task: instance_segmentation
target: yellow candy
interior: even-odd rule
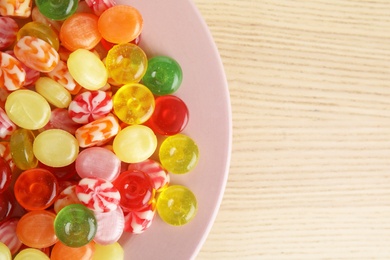
[[[83,49],[78,49],[70,54],[67,63],[69,72],[74,79],[83,87],[89,90],[96,90],[101,88],[105,86],[108,78],[108,74],[104,64],[95,54],[90,51]]]
[[[77,139],[72,135],[64,130],[56,129],[51,129],[43,132],[38,135],[35,139],[33,146],[33,151],[36,158],[41,162],[46,165],[53,167],[61,167],[66,166],[74,162],[79,152],[79,147]]]
[[[33,91],[29,90],[18,90],[11,93],[8,97],[5,104],[5,109],[7,114],[11,121],[20,127],[27,129],[34,130],[44,127],[49,121],[51,115],[51,111],[49,103],[39,94]]]
[[[54,80],[50,78],[46,77],[41,77],[36,81],[35,85],[36,91],[40,94],[51,104],[59,108],[67,108],[72,100],[71,94],[60,84],[58,83]]]
[[[25,36],[31,36],[42,39],[52,45],[52,46],[57,52],[59,49],[59,40],[56,34],[51,27],[45,24],[35,21],[26,24],[21,28],[20,29],[17,34],[17,40],[18,40]]]
[[[157,139],[153,131],[149,127],[142,125],[133,125],[127,127],[120,131],[114,139],[113,144],[113,149],[118,158],[123,161],[127,163],[135,163],[143,161],[149,158],[153,154],[156,149],[157,145]]]
[[[4,243],[0,242],[0,260],[12,260],[12,258],[10,250]],[[123,259],[122,257],[121,259]]]
[[[50,260],[50,259],[46,254],[41,251],[37,249],[32,248],[28,248],[21,251],[15,256],[14,260]]]
[[[116,260],[123,260],[124,258],[124,251],[120,244],[117,242],[114,243],[109,245],[101,245],[96,243],[95,246],[95,252],[93,256],[92,260],[105,260],[109,259]]]

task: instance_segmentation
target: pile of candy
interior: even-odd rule
[[[196,143],[188,136],[182,133],[187,124],[189,116],[186,104],[174,94],[182,83],[182,71],[180,65],[172,58],[165,56],[148,57],[138,45],[143,27],[143,18],[136,8],[117,4],[112,0],[65,0],[61,1],[37,0],[0,0],[0,241],[0,259],[48,259],[123,259],[123,250],[118,242],[124,231],[139,234],[150,227],[157,211],[160,218],[168,224],[180,226],[192,220],[198,210],[195,195],[187,187],[180,185],[170,185],[170,174],[183,174],[193,170],[197,163],[199,154]]]

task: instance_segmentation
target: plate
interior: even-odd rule
[[[205,22],[193,3],[189,0],[117,0],[117,4],[126,4],[136,7],[141,13],[144,20],[144,26],[141,36],[141,46],[149,57],[160,55],[170,56],[178,61],[183,71],[183,81],[181,86],[175,94],[186,102],[190,113],[189,123],[183,132],[195,140],[198,145],[200,153],[199,163],[194,170],[184,175],[171,175],[171,184],[180,184],[189,187],[197,197],[198,203],[198,212],[194,219],[186,225],[178,227],[169,225],[162,221],[157,214],[151,227],[143,233],[138,235],[124,234],[120,241],[125,250],[125,259],[192,259],[196,257],[208,234],[215,219],[223,196],[228,174],[231,150],[232,129],[230,99],[225,74],[218,51]]]

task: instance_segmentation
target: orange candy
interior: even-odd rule
[[[121,5],[117,5],[110,8],[103,12],[99,18],[98,23],[98,28],[103,38],[109,42],[114,43],[126,43],[132,41],[139,36],[142,30],[143,24],[143,20],[141,15],[138,10],[133,7]]]
[[[46,210],[37,210],[29,212],[22,217],[19,221],[17,225],[16,232],[18,237],[22,243],[29,247],[40,248],[46,248],[51,246],[55,244],[58,240],[55,234],[54,227],[55,214]]]
[[[65,260],[74,259],[87,260],[91,260],[95,251],[95,244],[92,240],[91,242],[84,246],[75,248],[69,247],[65,245],[60,242],[57,242],[54,246],[51,253],[51,260]]]
[[[61,28],[60,33],[60,39],[63,46],[69,50],[74,51],[81,48],[89,50],[95,47],[99,43],[102,38],[98,30],[98,18],[96,15],[88,13],[76,13],[65,20]]]

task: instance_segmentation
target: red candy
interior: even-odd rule
[[[3,50],[10,46],[16,39],[17,37],[17,33],[19,29],[18,25],[15,20],[9,17],[0,17],[0,50]]]
[[[8,163],[4,158],[0,157],[0,194],[6,190],[9,186],[11,182],[12,174],[11,168],[10,167]],[[1,216],[0,218],[1,220]]]
[[[15,124],[10,120],[5,112],[1,107],[0,109],[0,138],[6,138],[6,137],[11,135],[17,128]]]
[[[125,215],[125,224],[124,231],[137,234],[141,234],[142,233],[150,227],[154,218],[156,210],[153,204],[150,204],[149,206],[143,209],[138,211],[134,211],[126,212]]]
[[[167,171],[162,167],[160,163],[151,159],[148,159],[144,161],[139,163],[135,163],[129,164],[128,169],[129,170],[138,170],[143,172],[148,175],[152,182],[155,190],[158,191],[166,187],[169,183],[170,179]]]
[[[14,210],[15,206],[15,202],[13,197],[11,193],[7,190],[0,193],[0,223],[8,219],[12,214]],[[1,238],[1,234],[0,232],[0,236]]]

